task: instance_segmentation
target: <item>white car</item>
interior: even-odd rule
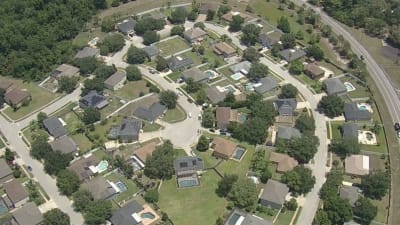
[[[192,114],[190,113],[188,114],[189,118],[192,118]]]

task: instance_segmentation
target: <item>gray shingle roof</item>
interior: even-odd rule
[[[186,81],[192,78],[194,82],[206,82],[208,80],[208,76],[202,71],[196,67],[190,69],[188,70],[184,70],[186,71],[182,72],[182,78]]]
[[[182,173],[189,172],[193,172],[202,171],[204,167],[204,163],[202,159],[198,157],[195,157],[188,156],[184,157],[181,157],[174,160],[173,164],[175,171],[176,175],[180,175]]]
[[[22,185],[18,182],[19,181],[14,179],[14,180],[7,182],[3,184],[4,191],[6,192],[8,197],[14,205],[21,201],[29,197],[28,193],[27,192]]]
[[[67,136],[63,136],[59,138],[50,143],[51,147],[52,147],[53,151],[59,151],[65,154],[73,153],[73,152],[77,151],[77,145],[73,139]]]
[[[58,118],[54,117],[50,117],[43,120],[43,124],[46,129],[49,133],[50,135],[56,138],[63,136],[67,134],[67,130],[65,129],[63,125]]]
[[[328,95],[338,95],[343,94],[347,92],[347,90],[345,86],[342,81],[338,78],[330,78],[326,80],[325,79],[324,83],[326,91]]]
[[[148,108],[147,109],[142,107],[137,108],[134,112],[133,115],[141,119],[149,121],[153,121],[155,120],[162,115],[165,111],[167,109],[165,105],[163,105],[159,102],[155,102],[157,103],[154,103]]]
[[[240,219],[241,220],[243,221],[239,224],[242,225],[273,225],[272,222],[268,221],[265,220],[259,217],[246,212],[239,209],[234,209],[225,222],[224,225],[237,225],[237,223]]]
[[[275,101],[275,104],[280,116],[292,116],[297,107],[297,100],[294,98],[290,98],[286,99],[279,99]]]
[[[184,68],[192,64],[193,64],[193,62],[191,58],[179,56],[173,56],[168,59],[167,60],[168,67],[173,71],[180,70],[178,69]]]
[[[299,130],[295,128],[291,127],[284,127],[282,126],[278,128],[277,137],[278,138],[284,139],[299,138],[301,137],[301,134]]]
[[[136,221],[132,215],[132,214],[141,212],[144,208],[138,203],[139,202],[133,201],[119,209],[115,211],[110,219],[110,222],[114,225],[135,225],[140,223],[140,221]]]
[[[281,183],[277,181],[270,179],[269,179],[264,187],[264,189],[260,198],[261,199],[274,203],[281,205],[283,205],[284,204],[286,195],[289,193],[289,189],[286,184]]]
[[[224,100],[228,93],[228,91],[221,92],[215,87],[211,87],[207,88],[205,92],[206,92],[207,98],[214,104],[216,104]]]
[[[296,50],[292,49],[286,49],[281,51],[280,50],[279,54],[282,58],[288,62],[292,62],[293,61],[301,58],[305,56],[306,54],[306,52],[305,51],[300,49]]]
[[[351,103],[345,103],[344,108],[344,114],[346,121],[366,121],[371,120],[371,114],[369,111],[365,110],[360,110],[355,102]]]
[[[146,53],[147,57],[152,58],[150,57],[158,56],[160,53],[160,51],[156,46],[152,45],[151,46],[147,46],[143,48],[143,51]]]
[[[135,30],[134,29],[134,28],[136,24],[136,21],[131,18],[129,18],[129,19],[122,22],[118,25],[118,27],[119,31],[125,34],[127,34]]]
[[[262,94],[272,90],[278,87],[278,82],[273,79],[269,77],[264,77],[259,80],[259,83],[261,83],[261,85],[254,88],[254,90],[258,93]]]
[[[279,42],[280,38],[280,35],[271,35],[268,33],[263,33],[259,35],[259,40],[262,45],[267,47],[271,47],[275,44]]]
[[[0,178],[6,177],[7,176],[13,173],[9,166],[7,165],[6,161],[2,158],[0,158]]]
[[[90,156],[85,158],[83,158],[73,162],[68,168],[68,170],[74,171],[78,176],[81,181],[82,181],[89,178],[89,177],[93,175],[93,172],[88,168],[91,166],[95,166],[101,161],[98,159],[93,155]]]
[[[59,66],[51,73],[51,76],[56,78],[67,77],[71,77],[76,76],[79,72],[80,71],[79,68],[76,67],[68,64],[63,64]]]
[[[127,139],[131,139],[132,137],[137,136],[140,132],[142,125],[141,121],[136,119],[124,119],[120,127],[119,132],[119,138],[121,138],[123,140]]]
[[[348,138],[358,138],[358,130],[359,128],[357,124],[353,123],[345,123],[342,127],[343,132],[342,136]]]
[[[86,107],[92,107],[100,109],[105,107],[108,103],[107,98],[102,95],[93,90],[94,91],[91,91],[86,95],[79,100],[80,101],[80,105]]]
[[[98,48],[84,47],[82,50],[78,51],[78,52],[75,56],[74,58],[78,58],[79,60],[81,58],[94,57],[98,55],[99,55],[100,51]]]
[[[43,219],[43,217],[41,213],[37,207],[33,202],[29,202],[23,206],[12,213],[13,217],[17,221],[18,225],[36,225],[40,223]]]
[[[104,199],[109,199],[113,197],[116,193],[115,189],[111,186],[103,176],[98,176],[83,184],[82,187],[92,193],[93,198],[97,200]]]
[[[244,70],[248,72],[250,70],[251,66],[251,62],[247,61],[243,61],[241,62],[236,64],[229,67],[231,71],[231,72],[236,73],[242,71],[240,70]]]
[[[359,188],[352,186],[347,186],[343,185],[345,186],[341,186],[339,193],[340,198],[349,200],[350,205],[353,206],[360,196],[361,196],[359,192]]]
[[[119,83],[123,80],[126,79],[126,73],[123,71],[117,71],[105,80],[104,83],[106,86],[110,86],[113,87]]]

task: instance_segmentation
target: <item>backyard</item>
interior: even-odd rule
[[[132,198],[134,194],[136,194],[139,190],[139,189],[133,181],[134,180],[128,179],[122,175],[117,174],[117,172],[113,172],[108,175],[105,178],[110,181],[116,183],[120,181],[121,182],[127,187],[127,190],[120,193],[116,195],[115,201],[118,203],[122,203]]]
[[[177,37],[156,43],[156,47],[160,50],[162,56],[165,57],[169,56],[176,53],[184,50],[190,48],[190,47],[185,40],[184,40],[180,37]]]
[[[114,92],[114,95],[127,100],[132,100],[137,98],[150,92],[148,87],[146,87],[146,80],[141,80],[139,81],[127,82],[122,88]]]

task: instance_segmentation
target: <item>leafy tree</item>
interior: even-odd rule
[[[239,15],[234,15],[236,16],[232,16],[232,20],[229,25],[229,30],[232,32],[237,32],[241,30],[241,27],[244,22],[244,19]]]
[[[257,187],[250,178],[242,178],[240,179],[239,179],[233,184],[231,189],[228,195],[229,199],[232,200],[235,206],[243,209],[252,210],[254,209],[258,198],[258,192]]]
[[[201,84],[200,83],[194,82],[193,78],[189,78],[186,82],[186,86],[185,88],[188,93],[194,93],[200,90],[201,86]]]
[[[105,18],[102,20],[101,27],[101,31],[106,33],[110,32],[114,30],[115,25],[114,21],[110,18]]]
[[[74,77],[61,77],[61,78],[58,82],[58,92],[63,92],[70,93],[74,91],[76,87],[78,79]]]
[[[170,141],[166,141],[163,145],[159,146],[157,146],[155,151],[154,151],[150,157],[147,157],[146,162],[146,166],[144,170],[144,174],[149,177],[151,178],[166,179],[170,179],[172,176],[174,172],[173,166],[174,154],[174,150],[171,142]]]
[[[291,84],[287,84],[287,85],[282,86],[281,93],[279,96],[279,98],[296,98],[296,97],[298,93],[298,91],[296,87]]]
[[[298,206],[297,202],[295,198],[291,198],[290,201],[286,201],[284,204],[285,208],[291,211],[295,211],[296,210]]]
[[[51,151],[52,153],[52,149],[50,145],[47,141],[47,137],[45,136],[38,136],[32,143],[30,153],[32,157],[38,160],[44,159]]]
[[[391,26],[389,30],[389,35],[387,40],[392,44],[397,47],[400,47],[400,27],[399,25],[395,26],[396,25],[392,26]]]
[[[208,109],[203,112],[202,121],[202,126],[208,128],[213,128],[215,123],[215,117],[213,111],[210,109]]]
[[[132,44],[128,50],[127,55],[127,62],[130,64],[140,64],[144,63],[147,57],[147,56],[144,50],[138,48],[133,45]]]
[[[149,30],[145,32],[143,36],[143,44],[148,45],[149,45],[156,42],[160,40],[160,36],[158,35],[156,31],[151,31]]]
[[[84,189],[80,190],[79,190],[73,194],[73,206],[75,211],[80,212],[84,212],[87,208],[89,205],[94,199],[92,195],[88,190]]]
[[[100,64],[96,69],[94,72],[97,78],[106,79],[116,72],[117,71],[115,67],[113,66],[109,66],[104,64]]]
[[[249,106],[250,110],[251,110],[250,115],[253,118],[260,118],[264,120],[266,125],[267,126],[268,126],[272,125],[275,121],[275,117],[277,114],[277,113],[273,104],[271,101],[269,101],[255,100],[253,104]]]
[[[156,19],[151,17],[147,17],[145,18],[140,19],[142,20],[138,20],[134,27],[135,31],[136,34],[141,36],[145,34],[147,30],[148,31],[155,31],[163,29],[164,25],[165,25],[165,21],[161,19]]]
[[[344,138],[333,140],[329,147],[329,150],[340,156],[343,159],[350,155],[354,154],[358,154],[360,151],[360,146],[357,138],[345,137]]]
[[[282,42],[282,46],[284,49],[293,48],[296,46],[296,38],[294,34],[290,33],[286,33],[281,36],[280,41]]]
[[[70,196],[79,189],[80,183],[79,177],[78,176],[75,172],[67,170],[63,170],[58,173],[57,178],[56,184],[62,194],[69,196]]]
[[[82,120],[86,125],[91,124],[97,121],[100,121],[101,117],[101,116],[100,112],[96,109],[92,107],[87,107],[89,108],[84,109]]]
[[[156,70],[158,71],[162,71],[168,68],[168,64],[166,60],[162,57],[161,56],[157,56],[156,59]]]
[[[277,28],[281,30],[282,32],[286,33],[290,33],[291,31],[290,25],[287,17],[283,16],[281,16],[278,20],[277,24]]]
[[[185,30],[184,26],[182,25],[176,25],[178,26],[174,26],[171,30],[171,36],[175,35],[182,36],[183,36],[183,34]]]
[[[207,96],[204,90],[205,89],[201,89],[197,92],[196,97],[196,104],[200,105],[204,104],[207,100]]]
[[[209,141],[207,137],[203,135],[201,136],[200,136],[199,140],[196,146],[196,149],[199,151],[205,151],[209,149]]]
[[[171,16],[169,18],[170,22],[174,24],[181,24],[185,22],[188,13],[184,7],[179,7],[177,8],[171,12]]]
[[[282,49],[282,45],[278,43],[276,43],[272,46],[271,50],[271,54],[275,57],[278,57],[279,55],[279,53]]]
[[[317,151],[318,139],[318,138],[309,133],[305,133],[299,138],[293,138],[289,140],[278,139],[277,144],[276,142],[277,150],[277,151],[286,153],[293,157],[298,161],[301,163],[308,163],[314,156]]]
[[[289,72],[292,74],[298,75],[302,73],[304,70],[304,66],[302,62],[303,61],[297,60],[293,61],[292,61],[289,66]]]
[[[133,170],[133,166],[122,158],[122,157],[118,155],[114,158],[113,165],[116,169],[117,168],[123,172],[124,176],[128,178],[129,179],[131,179],[133,175],[134,171]]]
[[[299,40],[303,40],[304,38],[304,34],[302,30],[300,30],[295,34],[295,38]]]
[[[314,218],[312,225],[331,225],[331,223],[326,212],[322,210],[318,210]]]
[[[51,175],[57,175],[58,172],[65,169],[73,158],[74,157],[70,154],[65,154],[59,151],[52,151],[48,153],[45,158],[44,167],[45,172]]]
[[[81,74],[84,75],[90,74],[94,72],[98,65],[99,64],[95,57],[87,57],[85,58],[83,58],[75,59],[74,64],[79,67],[80,71]]]
[[[170,90],[166,90],[168,91],[162,91],[159,96],[160,102],[165,105],[168,109],[174,109],[176,106],[178,97],[176,93]]]
[[[315,123],[315,121],[313,117],[308,115],[309,114],[303,113],[296,119],[295,126],[298,129],[303,133],[306,132],[314,133],[316,128]]]
[[[39,112],[37,116],[37,121],[40,127],[43,128],[43,121],[48,118],[47,114],[43,112]]]
[[[252,119],[246,120],[244,124],[240,126],[239,134],[237,130],[232,134],[232,136],[242,141],[245,141],[251,144],[259,144],[264,142],[267,136],[267,126],[266,121],[258,117]]]
[[[373,199],[377,199],[379,200],[387,194],[390,182],[390,180],[389,175],[385,172],[379,171],[375,171],[371,173],[362,177],[361,182],[361,189],[362,189],[365,196],[370,198]]]
[[[198,27],[204,30],[206,28],[203,22],[196,22],[193,27]]]
[[[206,21],[212,21],[213,20],[216,13],[214,10],[209,9],[207,12]]]
[[[318,105],[318,109],[319,108],[323,111],[325,115],[331,118],[339,116],[343,113],[344,107],[344,103],[342,99],[338,96],[334,95],[330,95],[328,96],[323,96]]]
[[[227,5],[220,5],[219,9],[218,7],[217,15],[218,17],[222,17],[224,14],[228,13],[231,9],[231,7]]]
[[[5,159],[7,162],[11,162],[14,161],[15,157],[15,153],[13,152],[8,148],[6,148],[5,150],[4,157],[5,155]]]
[[[100,45],[100,47],[105,46],[103,47],[107,48],[107,53],[112,53],[117,52],[121,50],[125,44],[125,40],[123,36],[120,34],[114,34],[106,36]]]
[[[336,195],[334,196],[330,196],[328,199],[324,200],[324,209],[327,213],[328,217],[332,224],[343,224],[343,223],[352,219],[352,210],[348,200],[342,199],[338,196]]]
[[[96,225],[103,224],[105,223],[107,219],[111,217],[111,212],[112,206],[110,201],[104,200],[97,200],[90,203],[84,213],[85,224],[90,225]]]
[[[287,185],[292,193],[296,195],[299,194],[305,194],[311,191],[315,183],[315,178],[312,174],[311,170],[301,165],[302,166],[296,166],[294,170],[287,172],[283,175],[281,179],[283,183],[287,184]]]
[[[251,66],[251,67],[248,74],[249,79],[254,80],[258,80],[262,78],[267,76],[268,74],[269,69],[268,68],[266,65],[259,63],[253,63]]]
[[[144,198],[146,202],[151,203],[157,203],[159,198],[159,194],[157,190],[158,189],[152,189],[150,190],[149,190],[145,193]]]
[[[97,78],[96,76],[96,78],[89,80],[91,79],[86,79],[84,82],[84,88],[82,90],[82,96],[86,95],[87,94],[91,91],[94,90],[98,92],[102,92],[104,88],[104,79],[102,78]]]
[[[259,41],[258,40],[261,30],[262,29],[255,24],[251,23],[246,25],[242,28],[242,34],[241,41],[247,45],[250,46],[255,44]]]
[[[198,16],[198,12],[196,10],[193,10],[187,15],[187,19],[191,21],[195,21],[196,20]]]
[[[130,81],[137,81],[142,79],[142,74],[140,70],[137,66],[131,65],[126,68],[126,72],[127,80]]]
[[[260,54],[257,50],[257,49],[253,47],[250,47],[246,48],[243,52],[243,59],[247,60],[254,63],[254,62],[258,62],[259,58],[260,58]]]
[[[317,45],[313,45],[307,48],[307,56],[309,57],[313,57],[315,60],[320,61],[323,59],[324,59],[324,53],[322,49],[318,46]]]
[[[377,207],[372,204],[370,200],[364,197],[360,197],[355,203],[353,210],[354,215],[357,216],[360,221],[362,221],[363,224],[370,224],[372,220],[376,217],[378,209]]]
[[[42,225],[70,225],[70,219],[68,215],[59,209],[57,208],[53,208],[55,209],[52,209],[43,214],[43,218]]]
[[[218,183],[218,187],[216,191],[217,195],[221,197],[225,197],[230,193],[235,182],[237,182],[238,178],[239,177],[235,174],[225,174]]]
[[[107,7],[107,1],[105,0],[93,0],[94,6],[98,9],[106,9]]]

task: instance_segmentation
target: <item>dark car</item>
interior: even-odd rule
[[[394,129],[397,131],[399,131],[400,129],[400,125],[397,121],[394,125]]]

